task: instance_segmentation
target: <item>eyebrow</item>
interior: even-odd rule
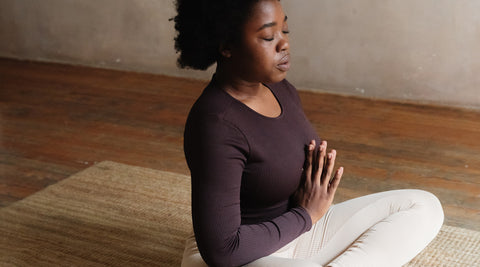
[[[278,24],[275,22],[269,22],[271,23],[267,23],[261,26],[257,31],[260,31],[266,28],[275,26]],[[284,22],[287,21],[288,17],[286,16],[285,15]]]

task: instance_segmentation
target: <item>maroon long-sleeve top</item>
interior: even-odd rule
[[[312,126],[304,115],[296,89],[287,80],[267,85],[275,96],[281,107],[281,115],[275,118],[265,117],[232,97],[218,86],[214,77],[191,109],[185,128],[184,147],[187,162],[191,172],[192,194],[192,212],[194,232],[199,250],[206,263],[211,266],[238,266],[271,254],[311,228],[311,219],[306,210],[291,203],[290,198],[297,188],[299,184],[305,159],[305,146],[313,139],[320,141]]]

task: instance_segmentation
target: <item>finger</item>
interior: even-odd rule
[[[336,150],[332,150],[327,156],[326,169],[323,174],[322,179],[322,184],[326,186],[329,184],[332,177],[332,173],[333,173],[336,156]]]
[[[321,152],[319,147],[315,147],[313,154],[313,169],[314,174],[313,179],[315,179],[317,174],[316,170],[318,170],[319,166],[318,161]]]
[[[336,191],[338,187],[340,182],[343,175],[344,169],[343,167],[340,167],[336,172],[334,177],[330,183],[330,185],[328,191],[330,193],[335,194]]]
[[[318,149],[318,156],[315,162],[316,162],[315,177],[314,176],[315,182],[319,187],[321,184],[322,175],[324,168],[324,166],[326,155],[327,142],[323,140]]]
[[[322,169],[323,171],[326,167],[327,151],[327,141],[323,141],[322,143],[323,147],[323,156],[322,165]]]
[[[313,160],[313,156],[315,144],[315,140],[312,140],[308,146],[307,148],[306,155],[305,167],[304,168],[305,180],[308,186],[309,185],[311,184],[311,177],[313,168],[312,164]]]

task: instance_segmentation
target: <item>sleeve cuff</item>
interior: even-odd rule
[[[305,232],[308,231],[312,228],[312,222],[311,217],[307,211],[303,207],[299,206],[291,210],[296,212],[304,219],[305,223]]]

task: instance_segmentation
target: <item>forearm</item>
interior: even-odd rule
[[[299,207],[291,210],[271,220],[256,224],[240,225],[235,229],[233,224],[219,225],[216,223],[225,223],[225,220],[212,219],[208,222],[201,223],[194,219],[195,232],[199,249],[205,261],[212,266],[239,266],[268,255],[274,252],[290,242],[297,237],[311,228],[311,220],[309,215],[303,208]]]

